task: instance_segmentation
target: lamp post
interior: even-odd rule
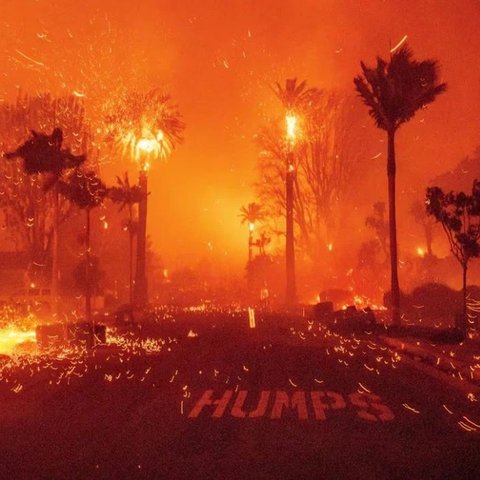
[[[294,153],[293,149],[295,144],[296,136],[297,117],[288,112],[285,118],[286,124],[287,153],[286,160],[286,252],[286,304],[290,307],[296,303],[295,257],[294,232],[294,180],[295,176]]]

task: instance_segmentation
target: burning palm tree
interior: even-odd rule
[[[321,92],[316,88],[306,88],[306,81],[297,84],[297,79],[287,79],[284,88],[278,82],[274,89],[275,93],[285,110],[286,142],[286,258],[286,303],[291,306],[295,303],[296,299],[295,262],[294,225],[294,186],[295,174],[294,147],[297,141],[298,133],[298,124],[299,116],[305,108],[317,100]]]
[[[139,213],[137,243],[137,256],[135,280],[135,300],[138,305],[144,305],[148,299],[146,272],[146,235],[147,213],[148,179],[148,172],[151,167],[151,161],[161,159],[165,160],[176,146],[182,142],[185,126],[177,107],[172,104],[170,96],[162,93],[158,90],[152,90],[145,94],[139,93],[130,94],[120,101],[115,115],[108,118],[109,130],[115,141],[121,148],[122,152],[130,157],[139,166],[139,186],[143,194],[139,206]]]

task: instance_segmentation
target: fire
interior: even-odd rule
[[[250,222],[249,225],[249,231],[252,232],[253,232],[255,228],[255,224],[252,222]]]
[[[148,127],[143,127],[141,136],[137,137],[135,132],[131,131],[123,137],[122,142],[124,148],[137,163],[140,163],[143,170],[148,171],[150,167],[150,163],[147,159],[165,159],[171,151],[171,147],[163,131],[159,130],[155,133]]]
[[[287,138],[292,144],[295,142],[296,136],[297,118],[296,116],[291,114],[287,114],[285,118],[286,122],[286,130]]]
[[[424,248],[422,247],[417,247],[416,251],[418,256],[422,257],[423,258],[425,256],[426,252]]]
[[[35,342],[35,330],[22,330],[17,327],[13,326],[9,326],[0,330],[0,354],[10,354],[14,353],[18,345],[27,342]]]

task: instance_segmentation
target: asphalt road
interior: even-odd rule
[[[5,479],[108,479],[161,478],[218,479],[476,479],[480,478],[480,398],[459,392],[411,367],[393,352],[376,343],[374,336],[338,335],[305,320],[297,320],[293,329],[264,327],[259,330],[201,328],[198,337],[188,338],[184,333],[164,335],[162,344],[136,344],[127,348],[106,347],[86,357],[50,358],[4,361],[0,368],[0,478]]]

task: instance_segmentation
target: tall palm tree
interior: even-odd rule
[[[439,70],[438,63],[434,60],[417,61],[413,59],[413,52],[405,45],[392,53],[389,62],[377,57],[377,67],[371,68],[361,62],[362,73],[354,78],[355,87],[366,106],[377,127],[387,132],[388,142],[387,172],[388,180],[391,278],[391,295],[393,323],[400,324],[400,290],[398,276],[397,234],[396,223],[396,174],[395,135],[400,126],[410,120],[418,110],[433,102],[437,96],[446,90],[446,84],[439,81]]]
[[[252,260],[253,244],[253,235],[255,224],[259,221],[263,220],[265,216],[262,206],[254,202],[253,202],[241,207],[239,216],[241,220],[241,224],[247,223],[249,231],[248,250],[248,260],[249,264]]]
[[[91,210],[101,204],[107,193],[107,189],[103,182],[94,172],[90,171],[85,172],[78,169],[69,175],[67,179],[58,181],[58,191],[74,204],[86,212],[86,232],[85,239],[86,257],[85,278],[86,282],[85,303],[86,322],[92,323],[91,306],[91,284],[90,273],[92,265],[90,240],[91,236],[91,226],[90,217]]]
[[[133,304],[134,285],[133,278],[133,248],[134,238],[137,231],[138,225],[134,218],[133,211],[134,204],[139,204],[145,195],[139,185],[131,185],[128,176],[128,172],[125,172],[123,179],[117,176],[117,186],[109,188],[109,196],[112,201],[120,204],[120,211],[127,207],[129,216],[126,226],[126,229],[129,233],[129,282],[130,304]]]
[[[144,305],[148,300],[148,288],[146,274],[146,237],[148,182],[148,173],[151,159],[165,159],[177,145],[182,142],[185,125],[177,106],[172,103],[170,96],[157,89],[144,93],[134,92],[119,100],[115,113],[107,119],[107,124],[111,125],[110,132],[116,144],[120,146],[123,152],[139,164],[139,185],[144,195],[139,204],[136,269],[135,276],[135,302],[139,305]]]
[[[297,121],[297,116],[314,103],[321,93],[317,88],[307,88],[305,80],[298,84],[296,78],[292,79],[287,79],[284,87],[277,82],[274,88],[275,93],[285,110],[287,129],[286,158],[285,176],[286,180],[286,272],[286,304],[292,306],[296,300],[295,261],[294,226],[294,182],[295,178],[294,157],[293,147],[294,147],[295,126]]]

